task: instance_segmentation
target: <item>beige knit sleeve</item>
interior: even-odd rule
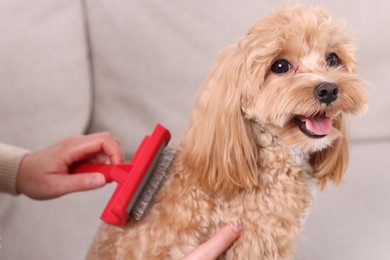
[[[16,180],[20,162],[24,155],[28,153],[27,150],[12,146],[0,143],[0,192],[6,192],[17,196],[16,185]]]

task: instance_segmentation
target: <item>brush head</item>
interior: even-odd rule
[[[168,146],[161,149],[155,158],[155,162],[153,162],[149,170],[150,172],[150,176],[140,192],[140,194],[136,200],[133,205],[129,205],[129,215],[134,219],[139,220],[144,214],[151,202],[154,196],[158,191],[164,181],[167,177],[169,172],[169,168],[176,154],[176,149],[172,147]]]

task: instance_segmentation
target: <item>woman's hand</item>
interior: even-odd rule
[[[233,224],[227,225],[223,228],[213,237],[209,240],[198,247],[185,257],[182,259],[187,260],[213,260],[217,258],[227,250],[238,238],[240,236],[244,226],[240,223]]]
[[[17,178],[17,191],[31,198],[41,200],[55,198],[72,192],[83,191],[94,189],[101,187],[107,182],[101,173],[77,174],[69,174],[69,167],[76,162],[87,160],[98,163],[106,163],[117,164],[123,162],[123,154],[119,143],[109,132],[95,133],[97,134],[72,136],[42,150],[28,154],[21,161]]]

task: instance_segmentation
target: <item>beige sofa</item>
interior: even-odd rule
[[[170,1],[38,0],[0,0],[0,115],[0,141],[36,150],[71,134],[109,130],[120,139],[127,156],[131,155],[143,136],[151,131],[156,123],[162,123],[171,130],[174,142],[178,140],[185,125],[194,98],[216,55],[224,46],[237,41],[258,18],[271,11],[280,1],[209,1],[205,0],[191,1],[174,0]],[[333,10],[336,16],[348,20],[347,29],[358,42],[359,73],[370,82],[370,109],[365,117],[350,120],[352,141],[350,165],[343,186],[336,188],[330,186],[318,196],[297,246],[297,259],[390,259],[389,235],[390,231],[390,175],[388,171],[390,163],[386,156],[390,151],[390,121],[387,114],[390,110],[390,78],[387,71],[390,65],[390,38],[387,26],[390,22],[388,14],[389,3],[383,0],[375,2],[323,0],[323,4]],[[0,259],[82,259],[99,223],[99,216],[114,187],[109,185],[97,191],[74,194],[53,201],[37,202],[22,196],[16,198],[0,193]]]

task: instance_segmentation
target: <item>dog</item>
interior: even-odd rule
[[[271,14],[259,20],[239,42],[224,49],[217,58],[196,99],[188,125],[176,147],[177,153],[172,163],[167,179],[157,194],[153,203],[140,221],[131,220],[123,227],[117,227],[102,223],[88,254],[88,259],[180,259],[211,237],[226,224],[241,222],[245,228],[240,237],[220,258],[225,259],[293,259],[294,241],[308,213],[315,189],[323,189],[329,180],[336,184],[340,183],[348,161],[348,147],[347,134],[344,120],[346,114],[358,115],[364,112],[367,106],[366,82],[356,74],[355,48],[353,43],[343,32],[343,25],[332,18],[330,12],[324,8],[301,4],[288,3],[283,5]]]

